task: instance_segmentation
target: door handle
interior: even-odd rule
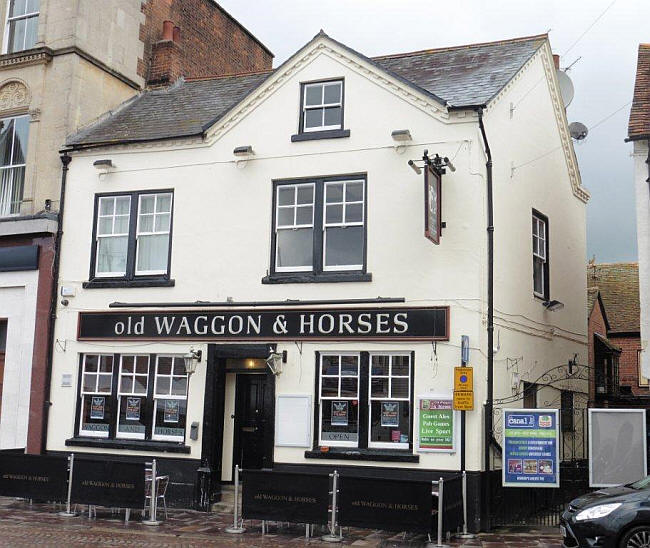
[[[233,414],[231,414],[230,418],[233,419],[235,418],[235,415]]]

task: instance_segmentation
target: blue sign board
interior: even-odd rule
[[[503,430],[503,485],[509,487],[559,487],[559,454],[558,431],[558,409],[510,409],[503,412],[504,425]]]

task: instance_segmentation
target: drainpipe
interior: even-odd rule
[[[45,377],[45,393],[48,400],[44,401],[42,430],[41,437],[41,453],[44,453],[46,449],[49,412],[51,404],[50,397],[51,381],[53,358],[54,333],[58,295],[59,267],[60,263],[61,240],[63,233],[63,222],[65,202],[65,195],[67,176],[72,157],[65,151],[60,157],[62,164],[61,186],[59,206],[58,223],[54,247],[54,257],[52,271],[52,286],[48,335],[47,358]]]
[[[648,165],[648,177],[646,180],[646,182],[650,184],[650,139],[647,140],[648,152],[648,156],[646,160],[646,164]]]
[[[486,512],[490,501],[490,481],[489,477],[490,465],[490,453],[493,436],[493,388],[494,366],[494,348],[493,344],[494,324],[494,233],[493,200],[492,157],[483,121],[483,107],[477,108],[479,126],[484,144],[487,159],[486,164],[487,198],[487,234],[488,238],[487,253],[488,264],[487,295],[487,392],[485,411],[485,441],[484,466],[486,475],[484,508]]]

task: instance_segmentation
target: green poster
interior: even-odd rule
[[[454,413],[451,399],[429,398],[419,398],[418,414],[419,434],[419,451],[454,451]]]

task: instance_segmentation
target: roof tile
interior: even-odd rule
[[[638,263],[612,263],[594,264],[590,263],[587,272],[588,300],[592,299],[591,290],[598,287],[610,327],[609,333],[640,332],[640,315]]]
[[[635,87],[632,106],[630,114],[628,130],[628,138],[635,139],[646,137],[650,137],[650,44],[640,44],[639,48]]]

